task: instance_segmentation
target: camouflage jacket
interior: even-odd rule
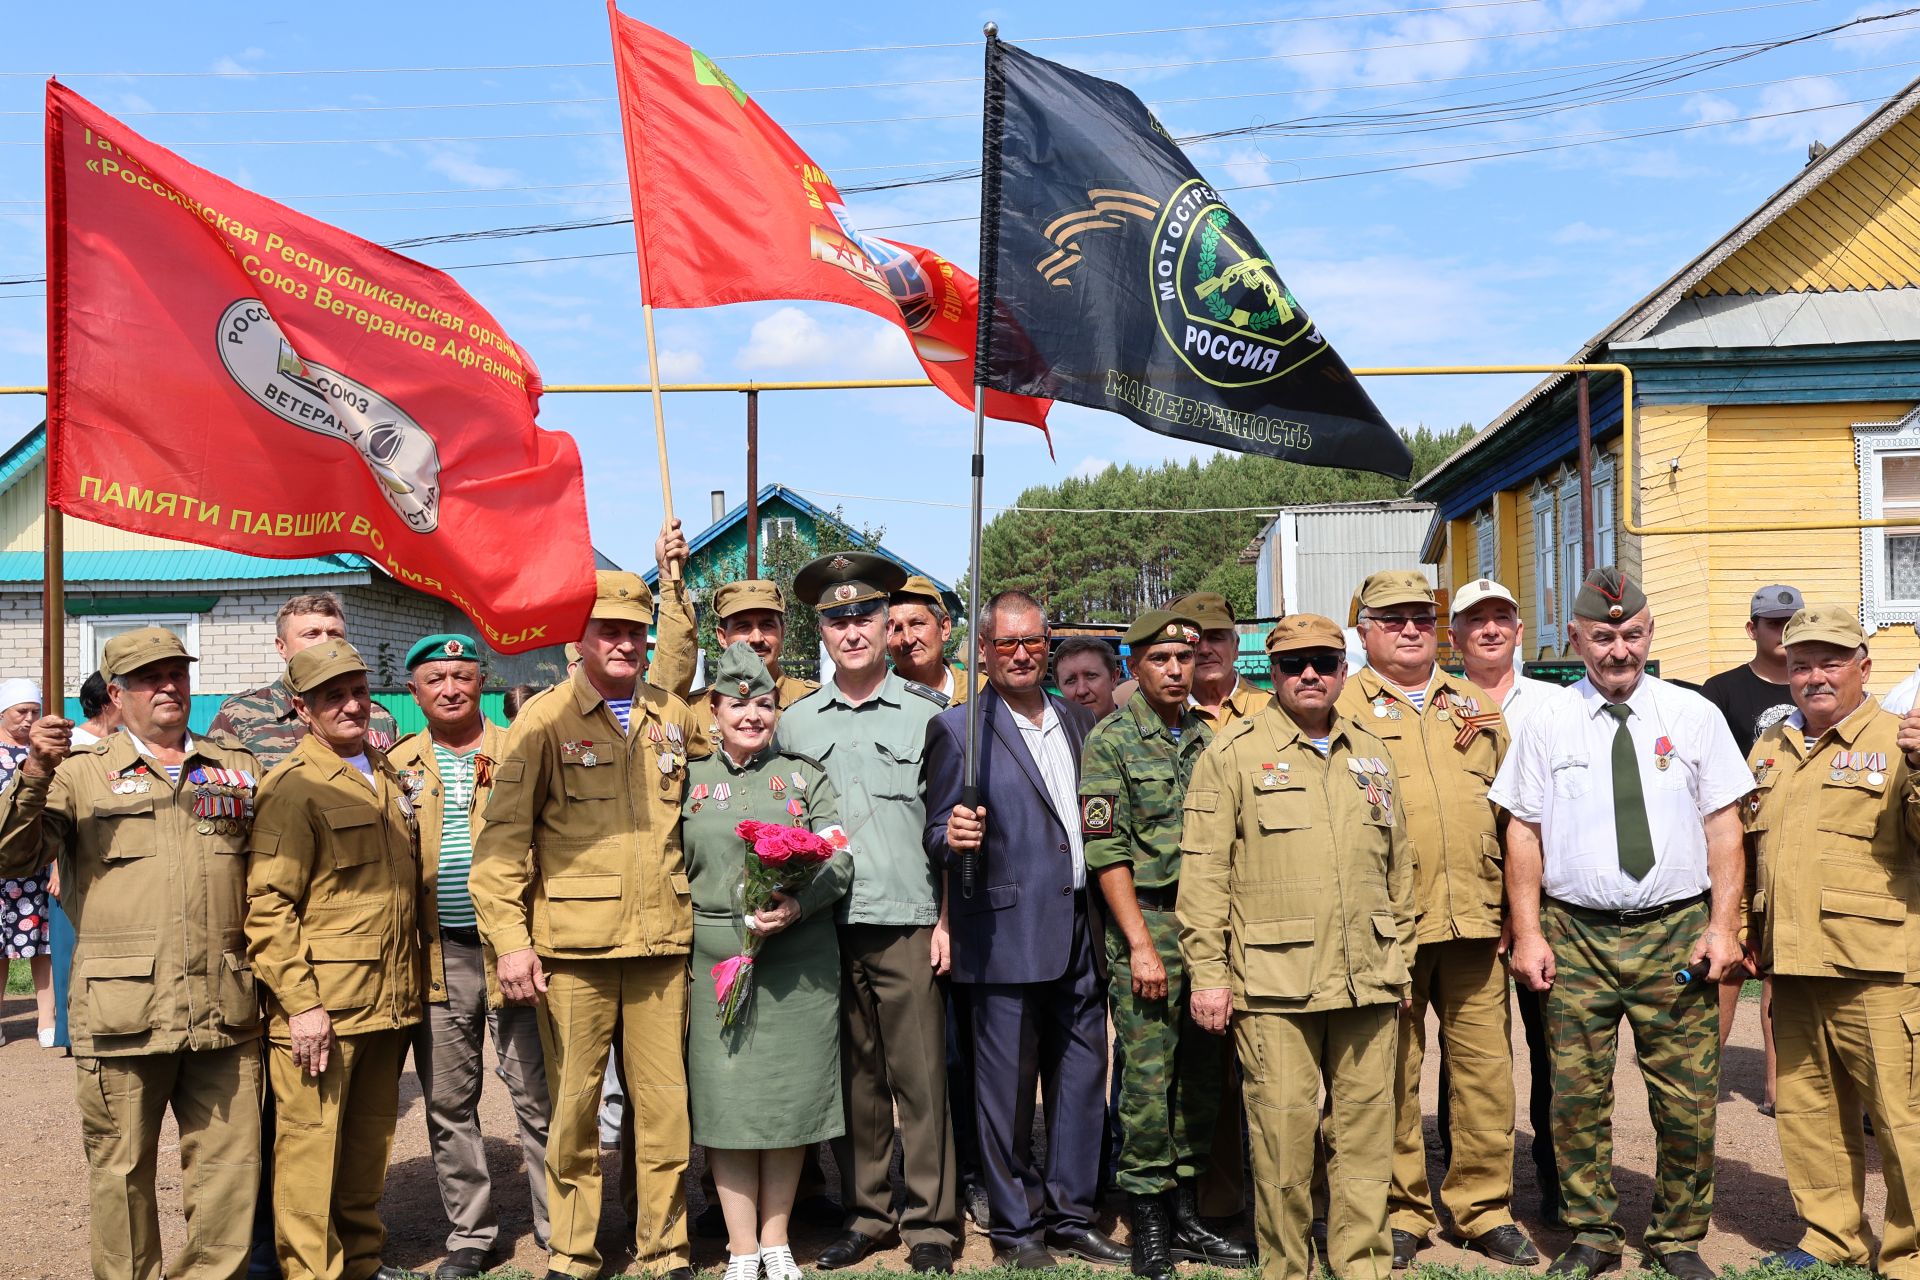
[[[210,725],[210,732],[230,734],[256,756],[263,776],[285,761],[306,735],[306,730],[291,705],[291,692],[283,678],[263,688],[227,697]],[[383,707],[375,706],[369,724],[369,744],[385,752],[397,745],[397,730],[393,718]]]
[[[1103,719],[1090,734],[1083,749],[1080,785],[1080,815],[1086,864],[1094,874],[1108,867],[1132,865],[1136,887],[1163,887],[1176,884],[1180,877],[1183,798],[1196,761],[1214,737],[1206,721],[1191,706],[1184,711],[1178,743],[1142,693],[1136,691],[1127,703]]]

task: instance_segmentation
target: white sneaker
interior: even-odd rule
[[[760,1253],[760,1259],[766,1280],[801,1280],[803,1273],[795,1261],[789,1245],[765,1246]]]
[[[727,1266],[722,1280],[759,1280],[761,1267],[762,1254],[757,1252],[753,1254],[740,1256],[729,1255]]]
[[[41,1048],[54,1048],[56,1031],[53,1027],[38,1029],[38,1042]]]

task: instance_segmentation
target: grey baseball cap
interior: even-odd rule
[[[1750,618],[1785,619],[1806,607],[1801,591],[1789,585],[1773,584],[1758,589],[1751,598]]]

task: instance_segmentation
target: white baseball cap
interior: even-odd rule
[[[1518,609],[1517,600],[1507,588],[1495,580],[1483,577],[1469,581],[1453,596],[1450,613],[1456,615],[1486,600],[1504,601]]]

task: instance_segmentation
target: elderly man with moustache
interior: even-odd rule
[[[1712,1212],[1714,1119],[1719,1077],[1718,1008],[1714,984],[1744,957],[1737,931],[1745,878],[1738,804],[1754,784],[1722,717],[1706,699],[1645,673],[1655,622],[1644,593],[1619,569],[1592,570],[1572,602],[1572,638],[1588,677],[1548,697],[1505,758],[1490,798],[1508,812],[1506,875],[1513,943],[1511,968],[1531,989],[1548,993],[1546,1023],[1554,1070],[1553,1130],[1571,1246],[1552,1263],[1550,1275],[1599,1274],[1620,1267],[1625,1241],[1612,1174],[1612,1108],[1619,1022],[1630,1022],[1657,1139],[1653,1207],[1645,1242],[1651,1265],[1678,1280],[1710,1280],[1713,1273],[1698,1252]]]
[[[887,614],[887,648],[895,671],[903,679],[923,684],[944,696],[950,706],[964,703],[977,687],[980,679],[945,661],[945,648],[952,634],[952,621],[938,587],[924,575],[911,575],[889,598]]]

